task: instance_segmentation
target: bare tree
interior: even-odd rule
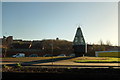
[[[103,41],[100,39],[99,43],[100,45],[104,45]]]
[[[106,42],[106,45],[111,46],[112,45],[110,41],[108,39]]]

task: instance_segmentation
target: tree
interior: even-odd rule
[[[111,46],[112,45],[110,41],[108,39],[106,42],[106,45]]]
[[[105,49],[105,45],[101,39],[99,42],[100,45],[99,48],[100,51],[104,51]]]
[[[100,45],[104,45],[103,41],[100,39],[99,42]]]

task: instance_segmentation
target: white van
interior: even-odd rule
[[[23,53],[16,53],[18,54],[11,56],[14,57],[25,57],[25,54]]]

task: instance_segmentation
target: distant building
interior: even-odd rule
[[[83,56],[84,53],[85,55],[86,49],[86,45],[85,40],[83,36],[82,31],[80,27],[78,27],[76,33],[75,38],[74,36],[73,46],[74,52],[76,57]]]

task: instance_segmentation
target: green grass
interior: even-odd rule
[[[82,62],[120,62],[120,58],[107,57],[100,57],[94,58],[94,56],[92,60],[92,58],[88,58],[84,59],[86,58],[82,59],[75,60],[73,61],[79,63]]]
[[[120,52],[101,52],[103,53],[98,53],[98,56],[101,57],[120,57]]]

